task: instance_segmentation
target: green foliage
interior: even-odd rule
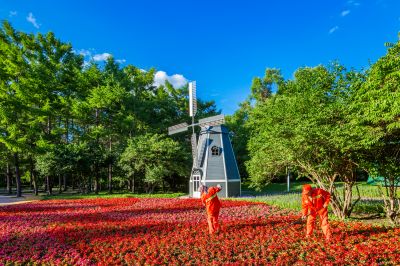
[[[245,166],[245,162],[249,160],[247,146],[250,135],[246,124],[248,120],[249,113],[251,109],[250,101],[246,101],[241,103],[238,110],[232,115],[226,117],[226,124],[232,134],[231,137],[231,141],[235,154],[240,174],[242,179],[245,180],[249,177]]]
[[[372,200],[362,200],[356,204],[354,208],[354,212],[356,213],[371,214],[380,214],[385,212],[384,207],[384,205],[382,201]]]
[[[252,82],[250,100],[254,100],[258,103],[264,102],[267,99],[271,97],[273,90],[273,85],[278,85],[278,86],[282,84],[283,80],[281,73],[279,69],[266,69],[265,74],[265,75],[262,79],[258,77],[254,78]]]
[[[130,176],[138,176],[143,178],[144,182],[148,184],[153,190],[155,185],[160,185],[166,176],[175,174],[182,175],[188,172],[188,160],[190,156],[181,146],[178,142],[159,134],[146,134],[128,140],[128,144],[121,156],[119,164],[124,171]]]
[[[36,169],[44,176],[49,176],[54,175],[60,170],[56,168],[58,168],[59,164],[58,164],[56,155],[54,151],[49,151],[45,153],[36,157]]]
[[[330,191],[333,197],[332,202],[335,213],[343,218],[351,213],[351,187],[355,181],[355,172],[357,168],[356,153],[360,148],[358,143],[362,137],[362,131],[354,131],[348,121],[350,96],[356,83],[353,82],[361,78],[352,71],[348,72],[341,66],[334,63],[330,68],[320,66],[313,68],[301,68],[296,71],[293,80],[279,81],[277,93],[264,101],[258,102],[250,113],[247,125],[251,134],[248,146],[250,158],[246,165],[254,188],[260,189],[271,181],[276,176],[284,173],[289,166],[301,176],[307,176],[320,187]],[[339,177],[347,186],[343,198],[336,192],[335,183]]]
[[[380,187],[384,199],[386,214],[394,224],[400,224],[400,205],[398,204],[397,187],[396,181],[400,174],[400,156],[399,152],[400,148],[400,122],[399,118],[400,110],[400,41],[395,44],[392,44],[386,55],[379,59],[368,71],[368,76],[366,80],[355,93],[352,108],[355,114],[352,121],[353,126],[361,129],[364,133],[363,141],[361,142],[364,152],[360,154],[360,164],[368,171],[371,176],[384,176],[387,187]]]
[[[95,181],[95,190],[107,180],[110,191],[113,183],[122,183],[127,180],[122,177],[112,182],[113,173],[120,176],[121,170],[117,163],[128,144],[128,139],[151,133],[165,133],[168,126],[188,119],[187,86],[175,88],[169,83],[158,87],[154,86],[155,69],[145,71],[130,65],[122,67],[111,57],[103,64],[97,65],[93,62],[84,62],[83,57],[75,53],[71,44],[61,41],[52,33],[34,35],[16,31],[8,22],[4,22],[0,29],[0,152],[15,160],[14,164],[22,164],[20,169],[30,169],[29,161],[36,161],[36,169],[32,169],[32,173],[39,173],[38,180],[44,175],[61,176],[66,180],[64,185],[79,187],[91,191],[93,176]],[[189,170],[176,163],[174,169],[165,163],[166,167],[153,164],[140,174],[151,183],[160,183],[159,176],[168,176],[182,183]],[[199,100],[198,109],[199,117],[218,114],[214,103]],[[181,138],[179,143],[173,144],[181,151],[187,150],[189,146],[186,139]],[[186,157],[180,152],[174,159],[184,163]],[[0,169],[6,167],[0,164]]]

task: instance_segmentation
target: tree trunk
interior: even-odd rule
[[[110,160],[108,167],[108,191],[111,195],[112,191],[112,161]],[[112,145],[112,139],[110,134],[109,139],[109,147],[110,155],[111,157]]]
[[[64,192],[67,191],[67,174],[63,174],[63,190]]]
[[[95,194],[98,194],[99,190],[99,173],[97,164],[96,162],[95,169],[95,184],[94,186]]]
[[[52,187],[51,180],[49,174],[48,176],[47,174],[46,179],[47,195],[52,195]],[[47,119],[47,134],[49,137],[50,139],[51,129],[51,125],[52,127],[51,120],[50,116],[48,116]]]
[[[90,193],[91,193],[92,189],[92,177],[90,174],[88,178],[87,191],[85,192]]]
[[[82,187],[82,183],[80,178],[78,181],[78,190],[81,195],[83,192]]]
[[[385,191],[386,193],[383,192],[382,186],[379,186],[380,191],[384,201],[384,206],[386,214],[386,216],[390,221],[393,225],[398,226],[400,223],[399,219],[400,215],[400,201],[398,197],[397,196],[397,186],[396,177],[392,176],[388,178],[385,177],[384,182],[385,180]]]
[[[62,179],[61,175],[58,175],[59,187],[58,193],[61,194],[62,192]]]
[[[32,156],[29,157],[30,169],[30,173],[33,186],[33,190],[35,195],[37,196],[38,194],[38,189],[36,177],[34,165],[33,161]]]
[[[330,206],[336,217],[343,220],[350,217],[352,211],[354,206],[360,199],[360,195],[358,195],[358,199],[354,202],[352,202],[352,189],[354,184],[356,180],[355,175],[355,169],[354,165],[349,164],[343,167],[343,171],[340,172],[344,174],[341,177],[344,183],[343,191],[341,197],[335,185],[335,181],[339,178],[339,174],[333,174],[317,172],[311,167],[298,161],[299,166],[308,172],[313,183],[315,183],[321,188],[329,192],[331,196]]]
[[[95,165],[94,164],[95,172],[95,194],[98,194],[99,192],[99,165],[98,158],[96,158]],[[97,108],[95,111],[95,114],[96,128],[99,126],[99,111]],[[98,147],[99,139],[99,137],[97,133],[96,135],[96,147]],[[97,151],[96,152],[97,154]]]
[[[353,202],[352,189],[354,185],[354,182],[344,182],[344,188],[343,186],[342,196],[340,196],[340,194],[337,190],[337,189],[334,185],[329,188],[330,189],[326,189],[331,195],[331,206],[332,210],[337,217],[342,220],[349,218],[355,205],[360,199],[361,198],[357,187],[358,194],[358,198]]]
[[[50,176],[49,177],[47,174],[46,179],[47,195],[52,195],[52,187],[51,183]]]
[[[22,195],[21,179],[20,175],[19,162],[19,158],[18,153],[14,153],[15,168],[16,180],[17,193],[16,194],[17,197],[21,197]]]
[[[112,163],[109,163],[108,170],[108,192],[111,193],[112,193]]]
[[[133,193],[135,193],[135,182],[134,184],[135,180],[134,176],[133,175],[130,181],[130,191]]]
[[[33,189],[33,175],[31,171],[30,174],[29,179],[30,185],[30,189]]]
[[[8,162],[7,161],[6,177],[7,188],[7,192],[8,194],[12,194],[12,173],[10,167],[10,163]]]

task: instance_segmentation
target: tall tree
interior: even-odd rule
[[[384,184],[380,187],[384,201],[386,213],[387,217],[396,225],[400,224],[400,200],[397,193],[400,182],[400,73],[400,40],[389,48],[387,54],[381,58],[369,69],[366,81],[360,86],[356,93],[352,102],[352,109],[355,114],[352,125],[362,131],[364,137],[361,143],[365,150],[361,157],[361,165],[368,171],[371,176],[380,176],[384,178]]]
[[[109,193],[112,193],[112,171],[116,156],[113,147],[115,145],[119,145],[121,130],[121,126],[126,115],[126,104],[130,95],[124,85],[124,74],[112,58],[110,58],[105,65],[104,84],[94,88],[91,91],[88,98],[88,104],[95,114],[96,126],[96,139],[107,147],[108,175],[108,189]]]
[[[252,109],[251,102],[248,99],[239,105],[239,109],[232,115],[226,117],[226,124],[231,132],[231,140],[232,144],[235,154],[240,174],[243,181],[247,180],[248,176],[247,170],[245,164],[249,159],[249,153],[247,147],[250,136],[249,128],[247,126],[249,115]]]
[[[311,68],[303,68],[296,71],[295,79],[279,83],[277,94],[273,97],[256,106],[250,115],[249,124],[251,131],[251,138],[249,142],[249,150],[251,158],[247,164],[249,173],[254,187],[259,187],[267,183],[277,174],[289,166],[295,167],[299,173],[307,176],[319,186],[332,193],[332,205],[335,215],[343,219],[349,216],[355,203],[352,199],[352,187],[356,181],[355,172],[358,167],[354,157],[354,151],[357,147],[357,132],[353,132],[347,120],[348,93],[351,88],[352,80],[355,75],[347,72],[341,66],[335,65],[331,71],[322,66]],[[335,185],[338,180],[344,181],[344,193],[339,193]]]
[[[183,149],[179,143],[159,134],[152,134],[141,135],[130,139],[127,147],[122,154],[119,163],[121,166],[132,179],[132,182],[135,183],[135,177],[141,178],[146,185],[146,191],[152,193],[156,186],[160,186],[166,176],[176,174],[183,175],[189,171],[187,161],[188,161],[189,153]]]
[[[3,143],[13,155],[17,190],[17,198],[22,195],[20,167],[20,153],[26,149],[28,149],[26,136],[29,129],[29,110],[27,104],[29,100],[30,92],[27,85],[27,80],[29,79],[30,65],[25,56],[24,43],[29,42],[30,36],[15,31],[8,22],[3,22],[0,32],[0,76],[2,77],[0,85],[0,143]]]

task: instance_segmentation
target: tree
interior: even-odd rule
[[[342,219],[349,216],[355,203],[352,199],[352,188],[356,180],[355,172],[357,168],[354,151],[357,150],[357,142],[360,136],[352,130],[347,120],[348,108],[348,96],[352,89],[353,79],[358,76],[351,72],[347,73],[344,68],[335,64],[331,70],[321,66],[313,68],[302,68],[296,71],[294,80],[280,82],[276,95],[255,106],[250,114],[249,125],[251,132],[249,147],[250,159],[247,164],[253,187],[259,188],[270,181],[288,166],[294,167],[300,175],[306,175],[319,186],[329,191],[332,195],[332,207],[335,215]],[[334,184],[339,180],[344,181],[344,192],[341,196]]]
[[[187,114],[187,85],[177,89],[167,82],[161,86],[154,86],[155,69],[144,71],[131,65],[121,68],[113,58],[109,58],[106,63],[97,65],[93,62],[85,65],[82,56],[75,54],[71,44],[62,42],[51,32],[44,34],[26,34],[15,30],[5,21],[0,31],[0,144],[10,160],[3,168],[14,167],[17,187],[17,194],[21,196],[21,168],[24,176],[29,176],[36,194],[38,193],[39,179],[45,177],[49,194],[53,179],[58,177],[60,191],[66,188],[68,182],[73,185],[78,183],[85,192],[91,192],[93,177],[96,194],[103,177],[107,176],[109,193],[112,191],[113,170],[117,165],[122,152],[126,149],[128,140],[147,133],[165,133],[168,126],[189,118]],[[162,183],[183,182],[183,171],[167,171],[160,174],[161,170],[156,167],[150,167],[142,173],[148,184],[158,182],[153,182],[155,176],[163,176]],[[198,118],[219,113],[214,103],[198,100]],[[189,149],[186,138],[180,135],[178,139],[186,155]],[[54,161],[64,166],[55,168],[58,172],[51,172]],[[74,156],[82,159],[79,164],[74,160]],[[86,162],[90,164],[88,169]],[[48,158],[48,162],[43,161]]]
[[[255,100],[257,104],[258,103],[262,103],[263,102],[267,99],[271,97],[274,89],[274,85],[278,86],[282,84],[283,80],[281,73],[279,69],[273,69],[267,68],[264,76],[262,79],[258,77],[254,78],[252,82],[250,100]]]
[[[47,194],[52,196],[52,188],[53,186],[51,177],[55,176],[59,171],[59,163],[58,163],[56,155],[54,151],[47,151],[47,152],[36,157],[36,168],[39,172],[41,174],[46,177]]]
[[[249,114],[252,108],[249,99],[239,105],[239,109],[232,115],[226,117],[226,124],[229,129],[232,133],[231,140],[235,155],[238,165],[239,170],[242,180],[246,180],[248,177],[248,175],[245,164],[249,159],[249,153],[247,147],[250,136],[249,128],[246,126],[249,118]]]
[[[119,163],[120,165],[132,179],[132,183],[135,184],[135,177],[139,177],[146,185],[146,191],[151,193],[154,191],[155,187],[161,185],[165,176],[176,174],[183,175],[189,171],[187,162],[190,155],[185,151],[179,143],[159,134],[148,134],[142,135],[130,139],[126,148],[122,154]]]
[[[359,128],[363,133],[363,138],[362,145],[365,150],[360,156],[362,165],[371,176],[380,176],[384,177],[384,185],[380,187],[384,201],[385,208],[387,217],[396,225],[400,224],[400,201],[397,194],[400,178],[400,92],[400,40],[389,48],[387,54],[378,60],[367,72],[367,79],[359,88],[356,92],[352,104],[352,109],[355,114],[353,121],[353,126]]]
[[[30,95],[29,86],[26,85],[29,78],[30,66],[25,56],[24,43],[29,41],[31,37],[25,34],[22,34],[14,30],[8,22],[4,22],[0,31],[0,75],[1,79],[0,88],[0,140],[13,155],[17,190],[17,198],[22,195],[20,167],[20,153],[24,150],[28,149],[27,140],[27,134],[29,130],[29,110],[27,104]]]
[[[5,169],[6,185],[6,190],[8,194],[12,194],[12,176],[10,164],[9,153],[8,149],[4,145],[0,143],[0,161],[4,163],[3,164],[2,167],[6,167],[2,169]]]

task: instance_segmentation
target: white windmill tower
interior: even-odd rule
[[[208,186],[214,186],[220,183],[223,188],[219,195],[225,197],[240,196],[241,192],[241,181],[234,153],[229,137],[229,131],[224,125],[224,115],[219,115],[201,119],[196,124],[194,120],[197,111],[196,88],[196,82],[189,82],[189,114],[192,119],[191,125],[184,123],[179,124],[168,128],[169,135],[175,134],[181,132],[187,131],[189,127],[192,127],[191,143],[192,147],[193,164],[189,184],[189,196],[199,198],[200,196],[198,189],[201,184]],[[201,129],[198,140],[194,128],[195,126],[199,126]]]

